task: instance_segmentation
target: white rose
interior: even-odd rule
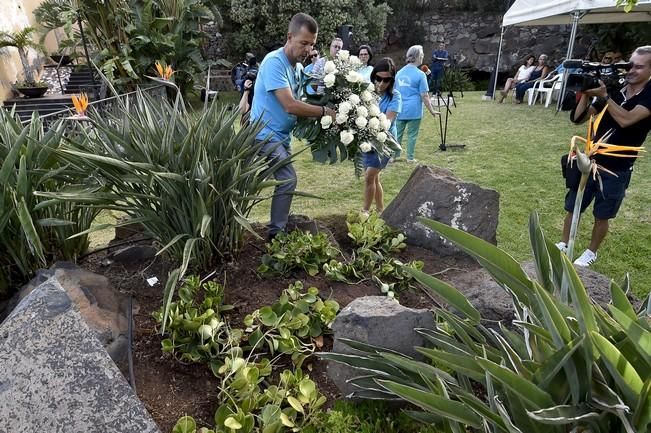
[[[328,74],[332,74],[337,72],[337,69],[334,62],[329,60],[330,61],[326,61],[324,67],[324,73]]]
[[[370,83],[369,82],[366,90],[370,92],[371,92],[375,91],[375,87],[374,84]]]
[[[373,98],[373,97],[372,93],[366,90],[361,93],[361,98],[364,102],[368,102],[372,100]]]
[[[340,50],[338,53],[338,58],[344,61],[348,60],[350,56],[350,54],[348,50]]]
[[[331,126],[332,122],[332,120],[331,116],[327,116],[327,115],[321,118],[320,122],[323,129],[327,129]]]
[[[387,139],[388,138],[386,133],[381,131],[376,135],[376,139],[381,143],[384,143]]]
[[[352,71],[352,70],[348,72],[346,76],[346,80],[350,83],[357,83],[361,81],[361,75],[355,71]]]
[[[360,150],[365,153],[370,152],[372,149],[372,147],[370,143],[366,142],[362,142],[359,146]]]
[[[350,55],[349,63],[354,66],[358,66],[361,65],[361,62],[357,56],[352,55],[351,57]]]
[[[367,117],[369,113],[367,108],[363,106],[359,105],[361,106],[358,106],[356,111],[358,116]]]
[[[374,117],[369,120],[368,127],[373,130],[379,130],[380,128],[380,122],[378,118]]]
[[[382,122],[383,129],[386,131],[387,131],[390,129],[391,125],[391,121],[387,118],[385,118]]]
[[[351,131],[345,130],[340,132],[340,140],[342,144],[347,145],[351,143],[354,139],[354,135]]]
[[[336,77],[335,76],[334,74],[330,73],[324,77],[324,81],[325,87],[329,88],[333,86],[334,86]]]
[[[337,111],[341,113],[347,114],[351,111],[352,107],[351,103],[345,101],[341,103],[340,103]]]
[[[386,118],[386,114],[384,113],[380,113],[378,116],[381,122],[384,122]]]
[[[354,105],[358,105],[360,102],[360,98],[359,96],[355,94],[351,94],[348,99],[350,103]]]
[[[365,128],[368,123],[368,120],[364,117],[360,116],[356,118],[355,123],[357,127],[361,129]]]
[[[372,104],[369,109],[369,114],[374,117],[378,117],[380,114],[381,113],[378,105],[374,104]]]
[[[347,122],[348,121],[348,117],[346,113],[342,113],[338,112],[336,116],[335,122],[338,124],[342,124]]]

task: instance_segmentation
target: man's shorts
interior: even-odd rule
[[[581,207],[581,214],[594,201],[593,214],[596,219],[607,220],[615,217],[624,199],[626,190],[630,183],[632,174],[632,170],[614,172],[618,175],[616,177],[611,174],[603,171],[600,172],[603,187],[603,191],[600,190],[598,179],[594,181],[591,174],[585,190]],[[577,191],[571,188],[567,193],[565,199],[565,210],[569,212],[573,212]]]
[[[389,161],[390,157],[386,156],[380,157],[376,151],[372,151],[368,152],[362,152],[362,156],[363,164],[364,168],[369,168],[384,169]]]

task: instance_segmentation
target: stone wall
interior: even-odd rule
[[[473,12],[446,12],[444,13],[430,13],[414,21],[414,25],[422,28],[426,62],[428,62],[432,51],[441,40],[445,41],[451,55],[455,55],[460,67],[489,72],[494,68],[500,39],[500,27],[502,15]],[[518,66],[528,54],[538,55],[545,52],[549,57],[549,64],[556,66],[565,55],[569,43],[570,25],[552,26],[508,27],[505,33],[501,59],[499,68],[500,72],[509,72]],[[580,33],[575,46],[575,57],[584,54],[587,47],[581,42]]]

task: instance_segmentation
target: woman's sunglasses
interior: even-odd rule
[[[375,79],[376,82],[380,83],[391,83],[394,79],[394,77],[382,77],[376,76]]]
[[[309,59],[317,57],[319,55],[317,54],[312,54],[308,57],[311,58]]]

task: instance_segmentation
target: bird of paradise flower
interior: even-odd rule
[[[87,110],[89,105],[89,101],[88,97],[86,93],[82,93],[78,95],[74,93],[71,98],[76,113],[69,118],[73,119],[80,120],[88,119]]]
[[[581,175],[574,206],[567,252],[567,256],[572,259],[577,232],[582,201],[589,176],[592,175],[594,181],[598,182],[600,191],[603,189],[600,172],[605,172],[616,177],[617,174],[597,163],[595,159],[597,155],[626,158],[635,158],[641,156],[637,152],[645,152],[642,146],[613,145],[607,142],[613,134],[614,130],[609,130],[600,137],[596,136],[600,124],[607,109],[607,105],[597,116],[591,115],[589,120],[586,138],[575,136],[571,139],[570,149],[568,157],[568,164],[571,165],[575,160]],[[581,151],[579,142],[585,144],[583,151]]]

